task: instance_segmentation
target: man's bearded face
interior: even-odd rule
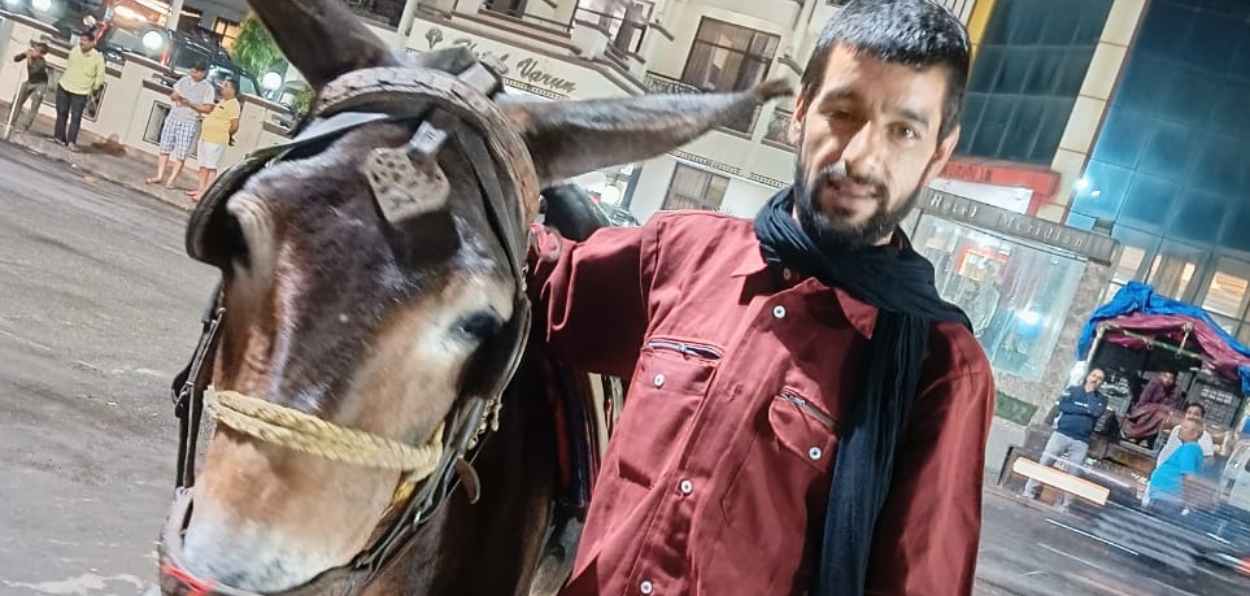
[[[796,182],[796,214],[804,230],[820,245],[835,251],[888,243],[892,233],[915,204],[919,192],[946,164],[958,138],[958,128],[943,136],[941,128],[948,81],[946,68],[938,66],[921,69],[885,62],[840,45],[832,49],[820,87],[800,97],[790,131],[798,147]]]
[[[875,244],[878,239],[888,238],[915,206],[919,196],[920,186],[914,186],[901,197],[891,197],[888,186],[881,180],[848,172],[845,161],[840,161],[815,171],[801,152],[796,161],[796,212],[801,226],[820,246],[832,249],[857,249]],[[868,211],[867,218],[857,217],[856,209],[844,205],[855,202],[863,203]],[[833,195],[832,200],[822,201],[818,198]]]

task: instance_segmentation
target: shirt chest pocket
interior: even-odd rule
[[[678,457],[691,429],[692,422],[713,380],[721,354],[719,349],[708,344],[662,339],[651,339],[641,353],[626,404],[613,442],[620,447],[618,469],[622,479],[649,487],[657,480],[674,457]]]
[[[786,388],[772,400],[768,411],[769,426],[783,450],[787,450],[801,461],[822,474],[832,469],[831,459],[835,442],[834,429],[835,422],[830,414],[795,391]]]
[[[811,519],[823,519],[836,445],[835,421],[825,408],[788,387],[774,395],[754,418],[756,437],[724,495],[721,504],[726,536],[719,541],[720,554],[730,559],[750,561],[759,551],[791,561],[806,561],[804,554]],[[790,593],[795,577],[771,577],[770,594]],[[797,575],[802,576],[809,571],[801,566]]]

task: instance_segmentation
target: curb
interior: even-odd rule
[[[186,199],[173,198],[166,193],[154,192],[153,187],[140,180],[136,182],[128,177],[119,177],[103,168],[98,166],[93,157],[112,157],[93,152],[75,154],[87,159],[76,161],[64,154],[67,150],[50,151],[41,146],[52,142],[39,139],[34,143],[12,138],[1,140],[7,144],[26,151],[29,153],[65,166],[79,174],[107,181],[123,188],[189,213],[194,209],[195,204]],[[172,191],[182,196],[182,190]]]

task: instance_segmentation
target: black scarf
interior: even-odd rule
[[[784,189],[768,202],[754,221],[764,260],[774,267],[786,267],[842,289],[879,310],[870,346],[862,391],[838,430],[840,439],[833,471],[817,573],[812,591],[813,596],[863,596],[876,522],[891,487],[895,452],[917,389],[931,325],[938,321],[957,321],[970,327],[966,314],[941,299],[936,291],[933,266],[904,241],[902,248],[876,247],[838,253],[821,250],[793,217],[794,198],[792,189]]]

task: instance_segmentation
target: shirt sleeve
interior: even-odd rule
[[[652,259],[655,228],[603,228],[579,244],[564,238],[554,231],[535,224],[529,255],[530,272],[528,286],[535,313],[534,323],[552,354],[561,361],[579,370],[628,378],[631,374],[644,336],[648,318],[647,300],[649,275],[642,263]]]
[[[993,415],[994,393],[992,375],[987,369],[959,374],[936,383],[920,395],[907,429],[907,439],[897,455],[893,487],[877,525],[866,594],[881,596],[920,594],[928,596],[965,596],[972,593],[980,534],[985,445]]]
[[[1076,403],[1077,391],[1072,388],[1068,388],[1064,393],[1059,402],[1059,409],[1062,413],[1071,414],[1080,414],[1085,413],[1085,408]]]
[[[1214,455],[1215,451],[1215,447],[1213,437],[1208,432],[1204,431],[1198,442],[1204,457],[1209,457]]]
[[[94,71],[94,75],[92,83],[92,91],[98,90],[105,84],[106,72],[106,66],[102,54],[96,51],[93,61],[95,66]]]
[[[206,85],[202,85],[200,91],[200,101],[196,102],[201,106],[213,104],[216,99],[216,93],[211,84]]]

